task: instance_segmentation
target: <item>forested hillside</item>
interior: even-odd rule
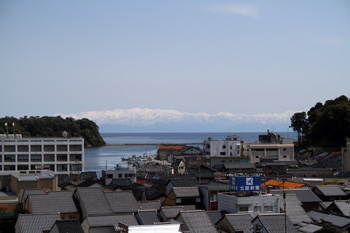
[[[85,146],[89,146],[96,147],[105,145],[105,143],[99,132],[99,128],[94,122],[90,120],[85,118],[80,120],[76,120],[72,118],[68,118],[64,119],[60,116],[54,117],[50,117],[46,116],[42,117],[28,117],[27,116],[18,119],[13,117],[5,117],[0,119],[0,133],[5,135],[7,129],[9,134],[22,134],[22,137],[62,137],[63,132],[66,131],[67,133],[67,137],[83,137],[85,142]]]
[[[304,141],[306,145],[328,147],[338,147],[345,146],[345,141],[347,137],[350,137],[350,99],[343,95],[333,100],[328,100],[323,104],[319,102],[307,112],[300,112],[293,115],[291,119],[291,127],[307,140]]]

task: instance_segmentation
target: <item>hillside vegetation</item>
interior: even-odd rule
[[[350,99],[343,95],[333,100],[328,100],[323,104],[319,102],[307,112],[303,112],[295,113],[291,118],[291,127],[298,132],[300,138],[306,138],[303,142],[306,146],[336,147],[345,146],[345,141],[347,137],[350,137]]]
[[[67,133],[67,137],[83,137],[85,142],[85,146],[97,147],[105,145],[105,143],[99,132],[99,129],[95,122],[85,118],[80,120],[76,120],[72,118],[68,118],[64,119],[60,116],[54,117],[50,117],[46,116],[42,117],[35,116],[29,117],[26,116],[18,119],[13,117],[5,117],[0,119],[0,133],[5,135],[6,131],[6,123],[7,125],[7,129],[9,134],[22,134],[22,137],[62,137],[64,131],[68,132]],[[16,125],[13,128],[13,122]]]

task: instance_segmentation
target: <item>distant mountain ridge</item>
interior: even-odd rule
[[[85,112],[65,115],[59,114],[65,117],[72,117],[76,119],[86,118],[92,120],[97,123],[101,132],[209,132],[227,132],[225,131],[248,132],[264,131],[268,129],[287,132],[290,124],[290,118],[296,111],[286,111],[283,113],[273,114],[269,113],[255,114],[250,115],[246,114],[234,114],[226,112],[221,112],[214,114],[210,114],[202,112],[198,113],[190,113],[173,110],[168,110],[143,108],[133,108],[129,109],[121,109]]]

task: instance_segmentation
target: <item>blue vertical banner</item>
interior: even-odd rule
[[[230,185],[230,191],[241,192],[256,192],[261,190],[261,178],[260,176],[244,177],[237,177],[231,176],[229,177]]]

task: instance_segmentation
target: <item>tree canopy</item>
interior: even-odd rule
[[[307,112],[307,118],[305,112],[301,113],[295,113],[291,118],[291,127],[296,131],[305,133],[306,139],[308,145],[317,146],[337,146],[335,147],[343,146],[345,143],[346,137],[350,137],[350,99],[343,95],[333,100],[327,100],[324,104],[318,103]]]
[[[72,118],[68,118],[64,119],[60,116],[52,117],[45,116],[43,117],[33,116],[29,117],[25,116],[18,119],[14,117],[8,117],[0,118],[0,133],[3,134],[7,133],[11,134],[15,133],[18,134],[22,134],[23,137],[63,137],[63,132],[66,131],[67,133],[67,137],[84,137],[85,146],[89,146],[96,147],[105,145],[105,143],[99,132],[99,129],[95,122],[85,118],[84,119],[76,120]],[[11,126],[14,122],[15,127]]]

